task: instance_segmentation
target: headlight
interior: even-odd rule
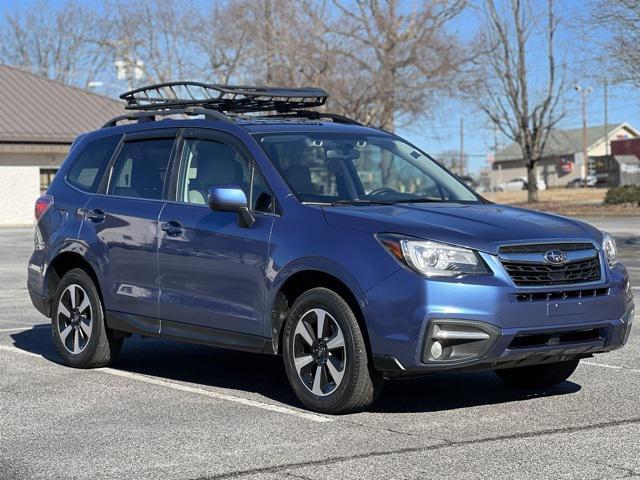
[[[617,261],[617,248],[615,240],[607,233],[603,231],[603,238],[602,247],[608,262],[609,266],[613,266]]]
[[[485,265],[476,252],[472,250],[431,241],[413,239],[391,234],[375,235],[378,240],[396,259],[418,273],[430,277],[453,277],[468,274],[485,274],[489,273]]]

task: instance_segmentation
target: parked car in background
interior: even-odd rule
[[[566,188],[595,187],[598,183],[598,178],[594,175],[590,175],[585,179],[581,178],[577,178],[572,180],[567,183]]]
[[[527,190],[528,186],[528,181],[526,177],[516,177],[504,183],[498,184],[495,189],[497,191],[514,191]],[[537,178],[537,184],[538,190],[546,190],[546,183],[541,178]]]
[[[577,220],[489,203],[426,154],[398,136],[338,115],[308,109],[323,105],[328,95],[322,90],[224,86],[179,82],[142,88],[121,96],[135,112],[113,119],[102,128],[79,137],[45,195],[37,199],[34,250],[28,265],[28,287],[33,305],[51,320],[53,341],[64,363],[75,368],[102,367],[114,361],[127,336],[138,334],[280,356],[292,390],[306,407],[325,413],[341,413],[366,409],[380,392],[384,379],[449,371],[495,370],[500,379],[517,388],[545,388],[569,379],[581,359],[620,348],[627,342],[635,312],[627,271],[617,258],[615,242],[609,235]]]

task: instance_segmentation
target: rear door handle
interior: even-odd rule
[[[98,209],[93,209],[91,210],[87,210],[85,213],[85,217],[89,220],[95,223],[103,222],[105,218],[105,214],[102,210]]]
[[[167,235],[172,236],[176,236],[180,235],[183,231],[183,229],[180,223],[174,220],[166,222],[161,223],[160,227]]]

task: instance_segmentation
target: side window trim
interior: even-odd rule
[[[136,198],[110,194],[108,193],[112,178],[115,163],[121,152],[125,144],[132,141],[140,141],[158,139],[173,139],[173,143],[172,148],[167,166],[167,176],[163,188],[162,199],[139,198],[140,200],[161,201],[166,201],[167,197],[167,181],[171,181],[170,173],[172,170],[173,161],[176,153],[178,138],[178,129],[174,128],[165,128],[167,129],[149,130],[126,133],[121,137],[120,141],[113,154],[105,171],[100,185],[96,193],[100,195],[119,198]]]
[[[202,205],[192,204],[181,200],[183,193],[183,185],[185,166],[184,152],[186,141],[190,139],[203,140],[209,140],[227,145],[235,149],[247,163],[250,171],[250,186],[248,202],[251,207],[250,212],[261,215],[280,215],[276,197],[257,163],[245,146],[238,138],[225,132],[210,129],[194,128],[180,130],[174,149],[176,153],[172,168],[177,171],[171,173],[171,178],[173,193],[169,201],[204,208],[210,208],[206,205]],[[253,198],[254,181],[256,172],[269,191],[273,200],[270,212],[256,211],[253,207]]]

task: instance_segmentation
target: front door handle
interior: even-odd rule
[[[172,236],[177,236],[182,233],[183,229],[180,223],[174,220],[166,222],[161,223],[160,227],[167,235]]]
[[[85,217],[89,220],[95,223],[97,223],[101,222],[105,220],[105,214],[102,210],[98,209],[94,209],[90,210],[85,211]]]

